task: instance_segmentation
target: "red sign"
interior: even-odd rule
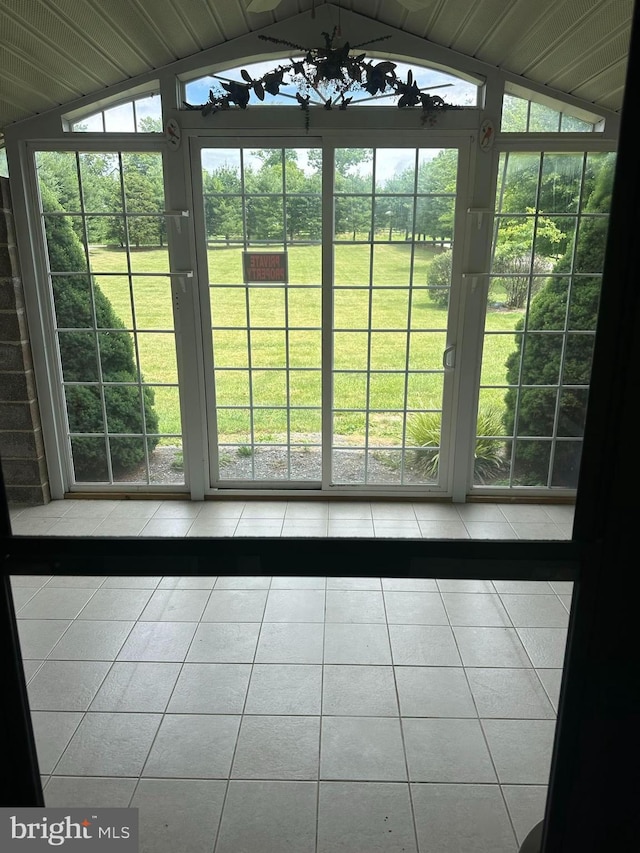
[[[287,283],[288,277],[287,252],[243,252],[244,283],[265,282],[278,282]]]

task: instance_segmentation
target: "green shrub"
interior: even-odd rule
[[[444,309],[448,309],[449,303],[452,266],[452,252],[448,249],[439,254],[435,255],[430,262],[427,273],[427,284],[430,288],[428,292],[430,300],[435,304]]]
[[[503,248],[495,253],[492,270],[493,274],[490,280],[489,296],[491,300],[497,293],[504,294],[504,307],[510,310],[521,310],[525,308],[529,294],[534,295],[539,286],[540,276],[547,274],[552,271],[552,263],[546,258],[536,255],[532,260],[530,255],[515,255]],[[507,274],[509,277],[500,277]]]
[[[526,336],[516,335],[516,347],[506,361],[506,381],[511,386],[578,385],[587,386],[590,380],[593,345],[593,335],[568,335],[564,349],[562,331],[567,323],[568,330],[593,331],[596,327],[601,282],[600,278],[606,243],[607,217],[585,217],[581,220],[577,246],[572,245],[554,267],[554,277],[549,278],[531,301]],[[516,436],[514,479],[523,485],[548,485],[551,446],[549,441],[517,441],[517,436],[553,436],[557,401],[556,388],[533,387],[520,389],[512,386],[505,394],[505,428],[507,434]],[[582,438],[587,402],[587,388],[565,388],[559,403],[558,436]],[[574,488],[577,484],[582,442],[557,443],[551,479],[552,486]],[[585,208],[587,213],[605,213],[609,212],[615,163],[614,154],[604,160]],[[556,330],[558,334],[536,334],[532,332]],[[516,326],[517,331],[524,329],[524,318]],[[567,296],[570,291],[572,300],[567,305]],[[521,359],[523,339],[525,343],[524,355]],[[572,270],[583,275],[571,276]]]
[[[421,473],[426,476],[436,478],[438,473],[441,436],[441,412],[425,412],[413,415],[407,422],[407,435],[411,444],[417,448],[413,451],[413,466]]]
[[[47,216],[47,243],[51,272],[78,273],[73,275],[53,276],[54,301],[58,329],[75,331],[59,331],[59,344],[64,382],[85,383],[65,386],[69,426],[72,433],[103,433],[105,428],[102,401],[99,386],[86,384],[99,381],[101,370],[104,383],[117,382],[136,383],[129,385],[104,385],[104,403],[109,433],[133,433],[158,432],[158,417],[154,407],[154,390],[146,387],[140,391],[132,338],[95,280],[88,274],[84,250],[73,229],[69,216]],[[73,457],[76,481],[104,480],[107,472],[105,442],[103,438],[78,436],[72,439]],[[144,439],[140,437],[117,437],[110,441],[112,469],[116,475],[141,463],[145,459]],[[62,210],[53,193],[43,184],[40,189],[46,211]],[[147,440],[149,452],[155,448],[158,439],[150,436]]]
[[[479,409],[476,428],[476,440],[474,460],[474,482],[483,485],[495,480],[507,467],[506,451],[506,443],[494,440],[493,436],[502,436],[504,428],[504,414],[503,409],[496,406],[486,406]]]
[[[494,250],[492,269],[493,274],[490,285],[491,291],[499,290],[505,292],[505,304],[508,309],[522,310],[537,286],[538,277],[552,270],[552,261],[541,253],[543,246],[557,258],[560,251],[555,249],[563,243],[563,234],[555,223],[547,217],[539,216],[536,221],[535,236],[536,251],[532,258],[531,251],[533,221],[530,216],[536,212],[534,208],[526,207],[527,216],[503,221],[500,226],[499,238]]]
[[[487,406],[479,409],[477,421],[477,435],[475,451],[474,474],[475,482],[484,483],[498,476],[505,468],[505,444],[492,438],[503,434],[503,411],[497,407]],[[410,442],[416,448],[413,452],[413,464],[418,471],[429,478],[436,478],[438,473],[441,438],[441,412],[425,412],[416,414],[410,418],[407,424],[407,432]]]

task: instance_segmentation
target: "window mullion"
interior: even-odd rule
[[[334,293],[334,200],[335,178],[335,145],[324,142],[322,150],[322,246],[321,250],[322,282],[321,300],[322,320],[321,344],[322,352],[321,377],[322,422],[322,488],[328,488],[332,482],[333,452],[333,309]]]

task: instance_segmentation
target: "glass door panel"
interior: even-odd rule
[[[247,146],[202,149],[202,183],[211,317],[214,413],[211,418],[213,477],[215,483],[320,483],[322,467],[321,405],[322,383],[321,309],[322,297],[321,239],[322,220],[320,152],[297,148]]]
[[[436,487],[445,482],[446,473],[442,448],[443,399],[450,371],[442,365],[447,345],[458,149],[343,148],[335,151],[334,184],[334,239],[331,485]]]
[[[296,487],[332,489],[405,487],[442,492],[446,486],[448,451],[442,439],[453,361],[445,368],[442,357],[447,350],[458,157],[457,149],[393,148],[308,148],[250,144],[201,148],[201,260],[206,258],[210,323],[208,407],[213,486]]]

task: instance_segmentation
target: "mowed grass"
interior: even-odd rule
[[[242,285],[242,249],[213,245],[208,252],[217,400],[218,410],[220,440],[232,443],[250,442],[251,422],[247,405],[268,407],[253,414],[254,440],[268,442],[284,432],[320,433],[321,381],[321,253],[319,245],[296,245],[288,248],[289,286],[256,284],[248,290]],[[429,263],[439,250],[426,246],[397,243],[370,246],[344,243],[336,246],[334,305],[334,407],[339,410],[370,408],[369,429],[372,442],[401,444],[406,392],[408,409],[440,409],[442,397],[442,355],[446,342],[446,311],[431,300],[427,290],[408,291],[411,278],[415,287],[426,285]],[[144,382],[154,386],[161,433],[181,433],[170,278],[142,275],[168,272],[168,254],[163,249],[141,249],[131,253],[137,346]],[[135,327],[123,249],[94,247],[91,251],[92,268],[99,285],[128,329]],[[514,347],[513,329],[521,313],[498,311],[487,314],[486,332],[507,332],[487,337],[482,372],[482,384],[505,384],[505,360]],[[363,412],[338,411],[334,420],[334,432],[356,439],[365,433],[366,417]],[[491,392],[495,402],[502,403],[503,391]],[[286,412],[275,407],[292,406],[288,425]]]

